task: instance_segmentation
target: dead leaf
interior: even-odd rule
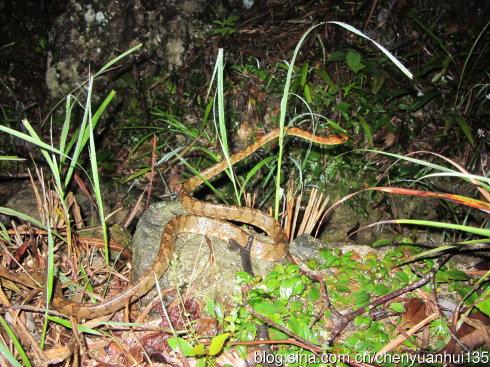
[[[484,345],[488,348],[490,348],[490,318],[482,313],[478,312],[470,315],[455,333],[460,342],[464,344],[469,350],[474,350]],[[452,339],[440,353],[460,354],[463,350],[460,344],[453,338]]]

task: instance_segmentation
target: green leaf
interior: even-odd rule
[[[303,64],[300,73],[301,74],[300,85],[305,88],[307,79],[308,74],[309,66],[308,62],[307,62]]]
[[[300,277],[292,277],[294,278],[289,278],[282,281],[280,286],[279,291],[280,298],[284,300],[288,300],[291,296],[300,294],[303,290],[304,289],[304,285],[302,282]]]
[[[208,355],[212,356],[216,355],[222,351],[224,344],[226,340],[230,335],[230,333],[225,333],[216,336],[212,339],[208,350]]]
[[[355,73],[356,73],[365,68],[365,66],[361,61],[361,56],[359,53],[355,52],[349,51],[346,56],[346,62],[349,68]]]
[[[386,79],[384,76],[384,75],[377,73],[379,74],[374,75],[373,78],[371,85],[371,93],[376,94],[380,91],[384,84]]]
[[[304,339],[311,339],[312,336],[310,327],[304,321],[294,317],[290,317],[287,321],[288,327],[297,335]]]
[[[320,69],[314,69],[316,75],[318,75],[329,87],[333,85],[335,85],[330,77],[324,70]]]
[[[390,304],[389,307],[392,311],[399,313],[401,313],[405,312],[405,308],[403,303],[398,302],[394,302]]]
[[[337,62],[344,61],[346,58],[345,53],[342,51],[335,51],[331,53],[328,60],[330,62]]]
[[[197,360],[196,367],[205,367],[206,365],[206,358],[201,358]]]
[[[484,293],[483,300],[479,302],[475,305],[482,313],[483,313],[490,317],[490,288]]]
[[[369,293],[368,293],[364,291],[358,291],[353,294],[355,305],[360,308],[365,306],[369,303],[370,297]]]
[[[410,105],[402,104],[399,106],[401,110],[404,110],[409,112],[413,112],[418,110],[421,108],[435,97],[440,94],[440,92],[435,90],[426,93],[416,98],[414,102]]]
[[[382,296],[389,293],[390,289],[390,288],[383,284],[377,284],[374,288],[374,294],[378,296]]]
[[[194,356],[203,355],[204,355],[206,351],[205,349],[205,345],[201,343],[200,343],[195,346],[194,346],[192,351]]]
[[[340,260],[338,256],[334,254],[332,250],[328,249],[321,249],[320,251],[320,255],[324,260],[325,261],[324,266],[326,268],[337,266],[340,262]]]
[[[376,248],[378,248],[390,245],[392,242],[392,240],[388,239],[379,239],[377,240],[371,244],[371,247]]]
[[[169,346],[172,350],[176,351],[187,357],[195,355],[193,347],[189,342],[182,338],[178,337],[172,337],[166,340]]]
[[[354,318],[354,326],[358,327],[362,327],[367,328],[371,324],[372,320],[370,317],[361,315]]]
[[[209,315],[214,318],[216,317],[215,307],[215,303],[213,299],[208,299],[206,302],[206,309]]]
[[[316,284],[312,284],[310,289],[308,293],[308,297],[311,302],[313,302],[317,301],[320,297],[320,291],[318,285],[318,284],[314,283]]]
[[[285,310],[284,306],[279,302],[273,302],[275,303],[267,302],[260,302],[253,305],[253,309],[257,312],[259,313],[267,316],[271,316],[275,314],[279,314],[284,312]]]
[[[451,280],[468,280],[469,278],[466,274],[466,273],[458,269],[451,269],[447,271],[446,272],[446,273]]]
[[[458,269],[449,269],[451,270],[439,271],[436,275],[436,281],[441,282],[447,282],[450,280],[454,280],[459,281],[468,280],[469,278],[464,272]]]
[[[407,284],[409,281],[409,277],[405,272],[401,271],[400,271],[396,273],[395,276],[403,285]]]
[[[465,118],[460,116],[454,116],[454,119],[458,124],[460,128],[466,137],[471,146],[473,147],[475,146],[475,142],[472,136],[470,127],[467,122]]]
[[[360,124],[363,129],[366,139],[369,145],[371,146],[373,145],[372,136],[372,131],[370,127],[363,117],[361,116],[360,115],[359,120]]]
[[[246,284],[251,282],[254,278],[250,273],[243,271],[239,271],[241,272],[237,272],[236,276],[239,284]]]
[[[349,293],[351,292],[351,288],[348,286],[343,284],[340,284],[336,285],[336,290],[339,292],[345,293]]]
[[[310,88],[307,83],[306,85],[305,83],[304,89],[303,87],[303,92],[306,102],[310,104],[311,103],[313,102],[313,99],[311,95]]]

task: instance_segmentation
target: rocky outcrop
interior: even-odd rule
[[[210,9],[206,2],[202,0],[168,1],[163,2],[134,0],[126,1],[102,1],[70,0],[66,6],[66,11],[55,20],[49,32],[49,48],[46,80],[51,96],[57,98],[62,97],[75,87],[81,85],[87,78],[89,71],[94,72],[110,60],[133,46],[142,43],[143,47],[139,54],[139,59],[151,60],[151,66],[170,70],[182,65],[185,54],[191,50],[195,42],[202,40],[206,27],[204,14],[209,13]]]

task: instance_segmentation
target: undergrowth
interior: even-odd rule
[[[209,300],[206,309],[219,326],[213,338],[202,339],[189,327],[181,333],[166,330],[164,343],[177,354],[195,358],[198,366],[212,365],[236,352],[242,360],[252,358],[246,346],[262,344],[256,340],[259,324],[269,325],[269,340],[277,342],[276,357],[289,361],[288,365],[319,365],[318,356],[365,355],[376,356],[389,352],[436,352],[446,348],[459,323],[470,322],[481,327],[474,315],[490,315],[488,273],[468,274],[447,260],[460,249],[483,250],[490,241],[490,232],[473,212],[489,213],[489,181],[486,175],[471,174],[460,165],[444,158],[452,168],[404,155],[372,150],[359,152],[333,151],[313,146],[286,145],[281,133],[277,153],[269,151],[244,172],[229,164],[226,174],[229,180],[221,187],[207,181],[208,188],[226,203],[254,203],[263,210],[272,207],[273,216],[292,226],[290,232],[293,239],[300,211],[304,212],[299,191],[305,200],[312,183],[324,190],[334,178],[340,181],[336,201],[326,210],[320,208],[334,200],[318,201],[311,210],[315,219],[307,232],[312,232],[336,206],[358,200],[369,202],[385,194],[440,199],[449,202],[451,221],[430,221],[423,218],[402,218],[373,223],[356,231],[365,231],[374,226],[402,225],[422,226],[442,236],[443,241],[422,249],[416,238],[400,235],[397,241],[380,239],[375,246],[391,245],[384,253],[368,252],[361,255],[354,249],[343,252],[334,245],[320,250],[317,258],[294,264],[280,264],[262,280],[242,271],[238,275],[243,293],[232,300],[232,308]],[[348,49],[334,52],[325,57],[324,64],[295,63],[302,43],[317,24],[304,34],[294,51],[291,61],[278,64],[273,73],[254,63],[225,67],[223,50],[219,50],[211,84],[216,80],[215,93],[199,101],[204,117],[196,124],[189,124],[178,111],[155,105],[151,113],[158,126],[129,123],[118,130],[122,135],[126,131],[134,132],[132,149],[127,153],[132,170],[119,180],[123,185],[139,179],[144,183],[150,172],[179,163],[188,170],[182,176],[198,174],[204,168],[224,159],[229,162],[233,144],[251,142],[259,132],[249,130],[257,122],[263,130],[278,126],[282,132],[287,125],[308,126],[314,132],[347,132],[350,136],[350,147],[373,147],[377,145],[386,151],[399,146],[397,139],[411,143],[420,136],[422,127],[414,122],[413,115],[443,93],[438,85],[454,57],[443,50],[447,57],[432,60],[417,72],[419,78],[436,68],[440,75],[429,89],[420,92],[408,79],[402,83],[387,83],[400,70],[409,78],[413,75],[392,55],[375,43],[385,56],[366,57],[360,50]],[[134,330],[142,324],[114,321],[81,324],[52,313],[50,306],[55,277],[70,286],[88,292],[90,301],[95,301],[93,282],[81,262],[76,261],[74,202],[71,193],[75,172],[86,173],[102,227],[104,261],[108,267],[116,267],[118,257],[112,257],[99,178],[100,159],[97,154],[95,136],[100,119],[114,96],[113,91],[92,112],[91,91],[97,78],[136,47],[108,63],[88,80],[86,101],[80,100],[82,93],[66,96],[64,116],[59,139],[43,140],[26,119],[23,123],[24,132],[14,129],[10,123],[0,126],[12,139],[21,139],[39,148],[51,175],[46,185],[42,171],[36,169],[37,183],[41,187],[40,204],[44,209],[41,221],[9,208],[0,208],[0,213],[17,217],[42,230],[46,289],[40,339],[30,347],[41,356],[48,335],[56,331],[71,332],[78,338],[93,334],[117,342],[111,330],[116,327]],[[443,130],[433,137],[436,147],[452,137],[463,138],[476,152],[470,162],[475,167],[483,147],[468,120],[472,111],[478,114],[485,102],[486,85],[468,85],[464,83],[468,63],[479,40],[479,35],[468,52],[459,74],[456,98]],[[230,116],[239,115],[224,96],[230,91],[225,72],[256,80],[264,99],[250,97],[246,102],[250,109],[243,124],[236,126]],[[12,365],[31,365],[27,333],[23,330],[21,342],[12,326],[20,323],[0,316],[2,331],[1,352]],[[54,259],[65,244],[76,265],[76,275],[84,285],[72,285]],[[440,179],[462,180],[472,195],[456,195],[434,190]],[[390,176],[379,174],[380,154],[416,165],[396,163]],[[229,18],[216,23],[215,32],[224,37],[234,33],[237,19]],[[2,244],[14,249],[12,237],[21,235],[1,225]],[[287,205],[284,201],[286,184],[297,187],[289,197],[297,204],[287,215]],[[451,319],[437,297],[441,292],[453,308]],[[368,37],[344,23],[327,22],[344,28],[360,37]],[[73,125],[72,112],[79,107],[82,112],[81,124]],[[341,68],[347,71],[340,79],[331,74],[328,68]],[[235,128],[245,136],[240,143],[229,137]],[[19,157],[1,156],[3,162],[20,161]],[[7,298],[2,290],[1,294],[5,309],[11,311]],[[366,205],[358,205],[358,215],[366,214]],[[461,216],[454,204],[469,209]],[[475,347],[481,346],[481,340],[471,334]],[[174,84],[166,82],[169,95],[174,91]],[[82,158],[84,148],[89,155],[86,163]],[[156,160],[156,151],[168,152]],[[358,159],[354,154],[362,154],[365,159]],[[487,355],[482,352],[474,358]]]

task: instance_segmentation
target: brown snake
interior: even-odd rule
[[[193,233],[220,238],[226,241],[232,239],[244,246],[247,242],[249,235],[246,231],[226,221],[231,220],[255,226],[264,231],[270,237],[271,243],[255,239],[250,256],[270,261],[279,261],[287,255],[287,238],[279,223],[273,218],[260,210],[256,209],[203,202],[192,197],[193,191],[204,182],[211,179],[228,167],[228,162],[224,160],[205,170],[201,175],[197,175],[187,180],[183,185],[179,197],[183,205],[190,214],[175,217],[166,224],[161,237],[160,248],[149,270],[131,286],[115,296],[97,304],[87,303],[79,303],[67,300],[58,291],[53,298],[52,305],[60,313],[80,319],[91,319],[112,313],[124,307],[129,300],[139,298],[150,290],[155,285],[155,277],[160,278],[168,268],[175,246],[176,237],[181,233]],[[325,137],[317,136],[298,128],[285,128],[284,135],[296,136],[323,145],[335,145],[343,143],[348,139],[345,135],[332,135]],[[279,136],[280,132],[276,129],[263,136],[243,150],[231,156],[230,161],[231,166],[249,156],[261,147]]]

